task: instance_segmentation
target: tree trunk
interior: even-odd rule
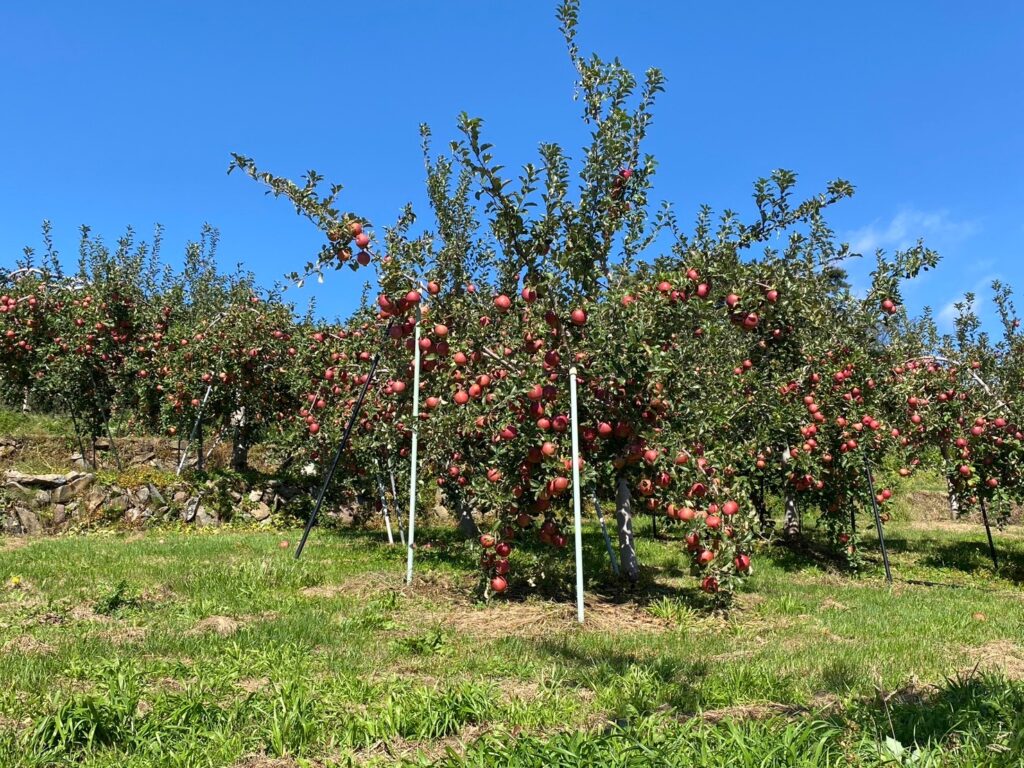
[[[235,429],[232,448],[231,469],[237,472],[245,472],[248,468],[248,457],[251,446],[251,437],[244,406],[231,415],[231,422]]]
[[[947,474],[945,477],[947,489],[947,499],[950,512],[951,520],[957,520],[960,514],[960,509],[959,500],[955,492],[951,478]],[[950,459],[948,446],[943,442],[940,449],[944,462],[948,464]]]
[[[639,578],[639,569],[634,538],[631,493],[628,483],[623,477],[618,478],[616,501],[616,518],[620,555],[621,569],[631,583],[636,583]]]
[[[796,500],[788,491],[785,498],[783,525],[783,535],[787,538],[792,538],[800,535],[801,531],[801,522]],[[791,461],[791,453],[788,447],[783,450],[783,468]]]
[[[771,522],[769,518],[763,494],[759,489],[751,492],[750,496],[751,502],[757,514],[759,523],[762,533],[766,533],[771,527]]]
[[[473,539],[479,537],[480,531],[473,517],[471,508],[461,501],[457,503],[458,521],[458,529],[466,539]]]
[[[787,494],[785,501],[783,525],[783,534],[788,538],[793,538],[800,535],[801,531],[801,521],[795,497]]]
[[[961,511],[959,501],[951,481],[947,476],[946,480],[947,488],[947,498],[950,511],[951,520],[956,521],[959,517]]]

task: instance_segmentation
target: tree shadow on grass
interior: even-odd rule
[[[920,538],[907,539],[901,536],[886,537],[886,543],[890,553],[900,554],[912,552],[920,556],[919,564],[938,569],[952,569],[966,573],[992,573],[993,565],[987,541]],[[1024,553],[1001,545],[997,535],[994,540],[999,565],[997,573],[1000,577],[1019,585],[1024,583]]]
[[[976,741],[984,749],[993,748],[1000,752],[1020,755],[1024,745],[1024,684],[971,671],[947,680],[941,687],[923,686],[913,682],[896,691],[878,695],[873,701],[866,701],[849,714],[849,718],[883,738],[891,736],[905,746],[916,745],[960,743],[970,740]]]
[[[592,688],[614,687],[622,696],[615,704],[619,715],[642,716],[667,706],[681,712],[697,711],[701,702],[700,683],[710,672],[709,662],[702,660],[687,661],[661,656],[657,657],[603,646],[594,649],[569,637],[541,638],[530,641],[536,654],[556,662],[559,668],[570,671],[577,682]]]
[[[829,544],[815,535],[806,532],[802,535],[791,539],[778,538],[771,541],[769,546],[764,551],[765,556],[770,559],[773,565],[787,572],[794,572],[803,570],[810,566],[830,571],[848,571],[840,554]]]

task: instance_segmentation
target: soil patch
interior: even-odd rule
[[[235,685],[239,688],[247,693],[255,693],[269,686],[271,682],[268,677],[262,677],[258,678],[246,678],[236,681]]]

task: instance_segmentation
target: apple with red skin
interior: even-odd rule
[[[492,591],[499,594],[505,592],[508,586],[507,580],[502,576],[499,575],[492,578],[490,582],[490,586]]]

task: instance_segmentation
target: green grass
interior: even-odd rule
[[[679,540],[652,540],[645,520],[639,549],[645,581],[632,595],[611,583],[598,533],[587,531],[588,625],[580,631],[567,593],[571,567],[546,562],[548,598],[513,596],[485,607],[474,601],[474,549],[441,530],[421,533],[415,585],[403,586],[404,550],[387,547],[380,533],[317,530],[301,561],[292,559],[296,532],[150,530],[143,535],[107,532],[10,544],[0,554],[0,766],[259,766],[317,765],[580,766],[1021,766],[1024,762],[1024,536],[1011,532],[996,537],[1004,565],[994,576],[980,527],[899,523],[887,529],[897,582],[886,586],[872,536],[864,539],[869,567],[860,577],[828,571],[802,554],[778,547],[759,553],[753,576],[728,616],[709,613],[694,589]],[[516,550],[512,561],[540,558],[538,553]]]
[[[48,414],[25,413],[0,406],[0,436],[18,438],[30,436],[74,436],[74,431],[71,419],[66,417]]]

